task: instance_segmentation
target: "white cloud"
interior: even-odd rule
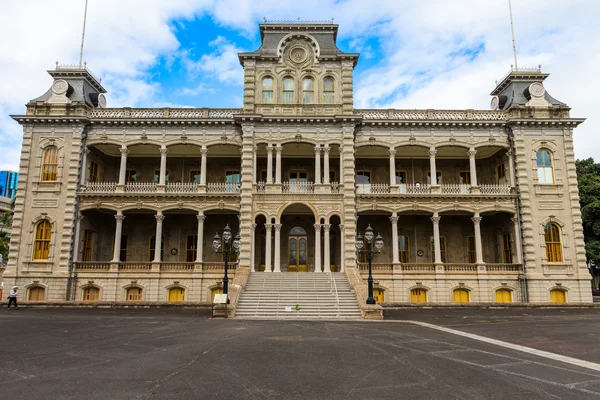
[[[194,78],[198,78],[200,73],[205,73],[209,79],[214,77],[220,82],[227,84],[240,85],[243,83],[243,71],[239,62],[238,53],[244,51],[232,43],[222,36],[218,36],[217,38],[209,42],[209,45],[215,49],[211,54],[205,54],[197,61],[193,61],[187,54],[183,57],[186,67],[190,72]]]

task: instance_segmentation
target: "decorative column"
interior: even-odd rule
[[[339,149],[339,165],[340,163],[339,170],[338,182],[341,186],[342,185],[344,180],[343,173],[344,158],[343,155],[343,146],[340,146]]]
[[[511,188],[512,188],[516,187],[515,174],[515,170],[514,155],[511,149],[506,154],[507,157],[509,162],[509,181]]]
[[[252,179],[252,183],[255,184],[257,183],[257,158],[258,146],[254,146],[253,149],[253,162]]]
[[[268,184],[272,184],[273,182],[273,159],[272,161],[273,151],[274,147],[268,144],[266,148],[267,152],[267,174],[266,183]]]
[[[125,145],[122,145],[122,146],[120,150],[121,156],[120,167],[119,176],[119,180],[118,185],[124,188],[126,179],[126,174],[127,156],[129,152],[129,151]]]
[[[275,179],[275,183],[277,184],[281,184],[282,182],[281,178],[282,172],[281,158],[282,152],[283,147],[279,145],[275,147],[276,155],[276,162]]]
[[[115,216],[116,222],[115,236],[113,254],[113,258],[112,263],[116,263],[120,262],[120,254],[121,244],[122,228],[125,217],[120,209]]]
[[[271,232],[273,224],[265,224],[266,234],[265,253],[265,272],[271,272]]]
[[[314,224],[315,234],[315,269],[314,273],[320,273],[321,271],[321,224]]]
[[[275,241],[274,246],[275,244],[274,257],[275,257],[274,264],[274,268],[273,272],[281,272],[281,244],[280,235],[282,224],[274,224],[275,234]]]
[[[389,156],[389,176],[390,180],[389,182],[390,186],[392,186],[396,185],[395,164],[395,159],[396,151],[393,147],[388,150]]]
[[[83,219],[83,215],[79,214],[77,217],[76,222],[73,245],[73,253],[72,258],[73,262],[75,262],[79,261],[80,245],[80,236],[81,224]]]
[[[86,184],[89,171],[88,168],[88,156],[90,152],[90,151],[86,146],[83,152],[81,165],[80,182],[80,187],[85,187]]]
[[[430,160],[430,185],[435,186],[439,185],[439,182],[437,182],[437,176],[436,161],[435,157],[437,152],[435,148],[436,147],[431,147],[429,152]]]
[[[393,258],[393,262],[394,264],[399,263],[399,259],[398,236],[398,220],[399,218],[395,212],[394,212],[390,218],[390,220],[392,224],[392,244]]]
[[[324,235],[324,261],[323,272],[331,272],[330,248],[330,231],[331,225],[329,224],[325,224],[323,225]]]
[[[166,170],[167,156],[168,150],[166,146],[162,146],[160,150],[161,157],[160,166],[159,180],[158,184],[158,188],[165,189],[166,181]]]
[[[159,210],[155,216],[156,222],[155,245],[154,258],[153,263],[160,263],[161,261],[162,233],[163,224],[164,216]]]
[[[440,236],[439,223],[441,218],[436,211],[431,219],[433,224],[434,242],[434,264],[442,264],[441,253]]]
[[[481,233],[480,224],[482,218],[477,211],[471,219],[474,225],[475,246],[476,258],[476,264],[483,264],[482,245]]]
[[[478,185],[477,181],[476,168],[476,163],[475,156],[477,152],[474,148],[470,148],[470,149],[467,153],[469,157],[470,173],[471,186],[477,187]]]
[[[206,185],[206,181],[207,163],[207,156],[208,150],[206,146],[207,145],[203,145],[201,149],[201,170],[200,185]]]
[[[521,236],[521,232],[519,226],[519,222],[516,214],[511,219],[514,225],[514,248],[515,246],[514,252],[514,256],[513,258],[516,264],[522,264],[522,251]]]
[[[330,149],[329,145],[325,145],[323,149],[324,157],[324,162],[323,183],[329,186],[330,182],[330,172],[329,157]]]
[[[318,145],[314,147],[315,153],[315,184],[321,184],[321,166],[320,157],[321,149],[320,145]]]
[[[201,210],[197,215],[198,227],[197,233],[196,256],[196,263],[203,263],[203,240],[204,222],[206,217]]]
[[[252,226],[251,239],[251,259],[250,272],[255,272],[255,252],[256,254],[255,247],[255,236],[257,224],[253,222]]]
[[[344,272],[344,266],[345,262],[344,255],[345,244],[344,225],[340,223],[339,227],[340,233],[340,257],[339,266],[340,264],[339,272]]]

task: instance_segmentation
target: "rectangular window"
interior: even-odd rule
[[[366,170],[360,170],[356,171],[356,177],[357,193],[370,193],[371,191],[371,172]]]
[[[188,235],[186,241],[186,262],[193,262],[196,260],[197,254],[197,242],[198,236],[196,235]]]
[[[440,239],[441,259],[442,264],[447,262],[446,241],[446,237],[441,235]],[[430,238],[431,258],[432,262],[435,262],[435,253],[434,238],[432,235]]]
[[[128,243],[128,237],[127,235],[123,235],[121,236],[120,261],[123,262],[127,261]],[[114,248],[114,237],[113,240],[113,245],[110,247]]]
[[[409,263],[410,261],[410,245],[409,236],[405,235],[399,235],[398,238],[399,260],[402,263]]]
[[[537,167],[538,177],[538,183],[546,184],[550,184],[554,183],[552,167]]]
[[[475,240],[474,236],[471,236],[467,237],[467,244],[468,262],[471,263],[475,263],[476,261],[476,257]]]
[[[438,171],[436,173],[437,180],[437,184],[440,185],[442,184],[442,172]],[[432,173],[428,172],[428,184],[432,184],[431,181],[431,174]]]
[[[263,90],[263,104],[272,104],[273,102],[273,91],[271,90]]]
[[[336,171],[332,171],[330,170],[329,174],[329,178],[330,182],[338,182],[337,180]]]
[[[238,183],[241,181],[241,177],[240,172],[239,170],[230,170],[226,171],[226,183]]]
[[[154,173],[154,182],[157,183],[159,182],[160,176],[160,170],[155,170]],[[165,171],[165,183],[168,183],[169,179],[169,170]]]
[[[333,104],[335,99],[335,96],[333,91],[326,91],[323,93],[324,103],[327,104]]]
[[[503,163],[496,167],[497,180],[498,184],[502,185],[506,184],[506,177],[505,164]]]
[[[505,233],[502,235],[503,247],[503,262],[506,263],[511,263],[513,262],[512,257],[512,242],[510,233]]]
[[[461,171],[459,174],[459,184],[466,185],[470,185],[471,183],[471,179],[470,172],[468,171]]]
[[[135,182],[137,181],[137,175],[135,170],[126,170],[126,183]]]
[[[267,180],[267,170],[261,170],[260,173],[260,177],[259,181],[262,182],[266,182]]]
[[[85,230],[84,234],[83,247],[82,261],[92,261],[93,233],[91,230]]]
[[[199,170],[191,170],[190,173],[190,178],[189,182],[196,183],[198,183],[199,185],[201,178],[201,171]]]
[[[90,164],[90,170],[88,182],[98,182],[98,178],[99,166],[96,162],[92,161]]]
[[[395,176],[396,184],[406,184],[408,183],[407,176],[407,172],[403,170],[396,170],[395,172]]]
[[[150,238],[149,249],[149,261],[153,261],[154,259],[154,255],[156,244],[156,236],[154,235]],[[161,243],[160,256],[161,260],[163,260],[164,248],[164,236],[161,236]]]

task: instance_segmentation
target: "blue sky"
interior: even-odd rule
[[[89,5],[84,58],[94,73],[102,77],[110,107],[241,107],[243,70],[237,60],[237,52],[256,50],[260,44],[258,25],[265,15],[269,20],[330,20],[333,16],[339,25],[338,46],[342,51],[362,53],[354,74],[355,108],[451,109],[488,109],[493,83],[508,71],[513,61],[507,0],[421,0],[302,0],[89,0]],[[589,118],[575,133],[576,157],[600,157],[600,143],[594,138],[600,129],[600,119],[595,106],[600,86],[596,71],[600,61],[600,26],[594,16],[600,15],[600,3],[583,0],[512,0],[520,65],[528,67],[542,65],[542,71],[552,73],[544,85],[551,95],[572,107],[572,116]],[[52,81],[45,71],[56,63],[77,63],[84,0],[21,0],[4,3],[0,19],[0,34],[4,39],[0,63],[0,169],[17,169],[23,129],[8,115],[24,113],[24,103],[46,92]]]

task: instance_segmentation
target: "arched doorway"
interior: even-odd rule
[[[306,230],[300,226],[295,226],[289,231],[288,238],[288,249],[289,257],[288,272],[307,272],[308,270],[307,252],[308,246],[308,238]]]

